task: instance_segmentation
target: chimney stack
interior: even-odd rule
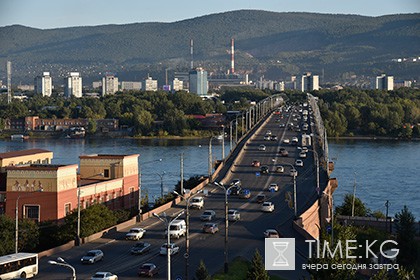
[[[232,37],[231,42],[231,74],[235,73],[234,72],[234,40]]]

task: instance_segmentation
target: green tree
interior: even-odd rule
[[[195,273],[196,279],[199,280],[209,280],[211,279],[207,269],[203,260],[200,260],[199,266],[198,267]]]
[[[256,249],[252,260],[251,265],[247,273],[247,280],[269,280],[270,278],[266,270],[265,269],[263,260],[261,255],[258,250],[259,249]]]
[[[402,210],[395,215],[395,225],[397,233],[397,237],[398,247],[400,250],[397,258],[399,264],[404,266],[411,269],[416,262],[417,258],[417,245],[414,238],[415,238],[416,229],[415,228],[415,218],[413,214],[409,211],[406,205]]]
[[[91,134],[95,134],[97,130],[97,125],[96,120],[90,119],[88,121],[88,133]]]
[[[352,211],[353,195],[349,194],[346,194],[343,201],[342,205],[336,207],[336,214],[339,215],[350,216],[352,215]],[[354,205],[354,215],[356,216],[365,217],[370,211],[360,199],[356,197],[355,200]]]
[[[4,255],[9,254],[14,252],[15,248],[15,222],[9,217],[5,215],[0,215],[0,229],[1,227],[0,234],[0,255]]]
[[[37,224],[33,221],[29,219],[23,219],[19,221],[19,238],[18,251],[34,251],[39,243],[39,229]],[[10,254],[15,251],[15,221],[11,218],[5,215],[0,215],[0,255]]]

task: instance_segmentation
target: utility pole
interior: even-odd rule
[[[354,180],[353,192],[352,207],[352,217],[354,217],[355,204],[355,200],[356,186],[356,172],[354,172],[355,177]]]
[[[7,61],[7,93],[7,103],[10,104],[12,99],[11,84],[11,76],[12,66],[11,61]]]
[[[184,178],[184,154],[183,151],[180,155],[180,191],[182,195],[184,192],[183,184]]]
[[[224,160],[225,156],[225,139],[224,141],[225,137],[225,125],[222,125],[222,161]]]
[[[386,208],[386,230],[388,233],[388,214],[389,206],[390,204],[388,199],[385,204]]]

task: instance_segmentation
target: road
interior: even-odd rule
[[[242,182],[242,186],[251,190],[252,195],[250,199],[242,199],[236,196],[229,196],[229,209],[238,209],[241,214],[241,220],[229,224],[229,261],[238,256],[242,256],[251,259],[256,249],[264,254],[264,242],[263,231],[268,228],[275,228],[285,237],[296,237],[297,248],[296,259],[297,271],[271,271],[270,273],[282,276],[287,279],[297,279],[308,274],[300,269],[302,263],[306,263],[306,245],[303,238],[292,229],[292,222],[294,218],[294,211],[286,200],[286,193],[293,193],[293,178],[289,174],[290,167],[298,157],[299,151],[296,146],[289,144],[284,144],[284,139],[290,139],[295,136],[299,137],[300,133],[286,129],[289,123],[299,124],[300,120],[295,121],[293,114],[281,119],[276,115],[272,114],[268,119],[254,134],[248,141],[241,156],[236,161],[233,169],[222,182],[229,182],[234,178],[239,178]],[[159,248],[165,242],[164,233],[164,224],[155,218],[151,218],[137,225],[146,229],[146,233],[142,240],[152,244],[151,252],[144,255],[136,256],[130,255],[129,250],[136,242],[124,240],[124,236],[127,231],[110,233],[98,240],[50,257],[40,259],[40,272],[37,279],[69,279],[71,271],[63,267],[49,265],[47,261],[59,257],[63,258],[76,269],[78,279],[88,279],[97,271],[109,271],[118,275],[120,279],[138,279],[137,272],[138,268],[142,263],[151,262],[157,265],[160,271],[157,279],[166,279],[166,256],[159,256]],[[190,210],[190,234],[189,279],[193,278],[201,258],[211,274],[223,270],[224,256],[224,192],[215,185],[208,185],[209,194],[205,199],[205,209],[211,209],[216,211],[216,218],[220,231],[214,235],[201,233],[203,222],[198,218],[204,210]],[[317,199],[316,184],[316,171],[312,152],[308,152],[303,167],[296,167],[298,174],[296,183],[297,187],[297,198],[298,214],[302,212]],[[185,238],[173,241],[180,246],[180,253],[172,257],[171,265],[172,271],[172,279],[185,279]],[[82,265],[79,258],[89,249],[101,249],[104,253],[105,257],[103,261],[90,265]],[[274,202],[276,210],[272,213],[263,213],[260,209],[261,205],[254,201],[258,193],[263,193],[267,196],[267,200]],[[250,166],[253,160],[259,160],[262,165],[268,165],[271,172],[275,166],[281,164],[285,166],[285,173],[258,174],[259,168]],[[183,211],[185,204],[180,204],[167,211],[168,216]],[[263,139],[267,130],[271,130],[272,134],[278,137],[278,141],[268,141]],[[272,193],[267,191],[269,183],[277,183],[280,187],[280,191]],[[280,157],[278,152],[280,147],[285,147],[289,153],[289,157]],[[266,145],[266,150],[261,152],[258,148],[262,144]],[[283,122],[286,128],[279,127]],[[326,186],[324,181],[320,186]]]

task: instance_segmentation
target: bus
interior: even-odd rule
[[[27,278],[32,278],[38,274],[38,254],[34,253],[14,253],[16,254],[5,255],[0,257],[0,279],[2,280],[11,279],[19,277],[24,279]]]

